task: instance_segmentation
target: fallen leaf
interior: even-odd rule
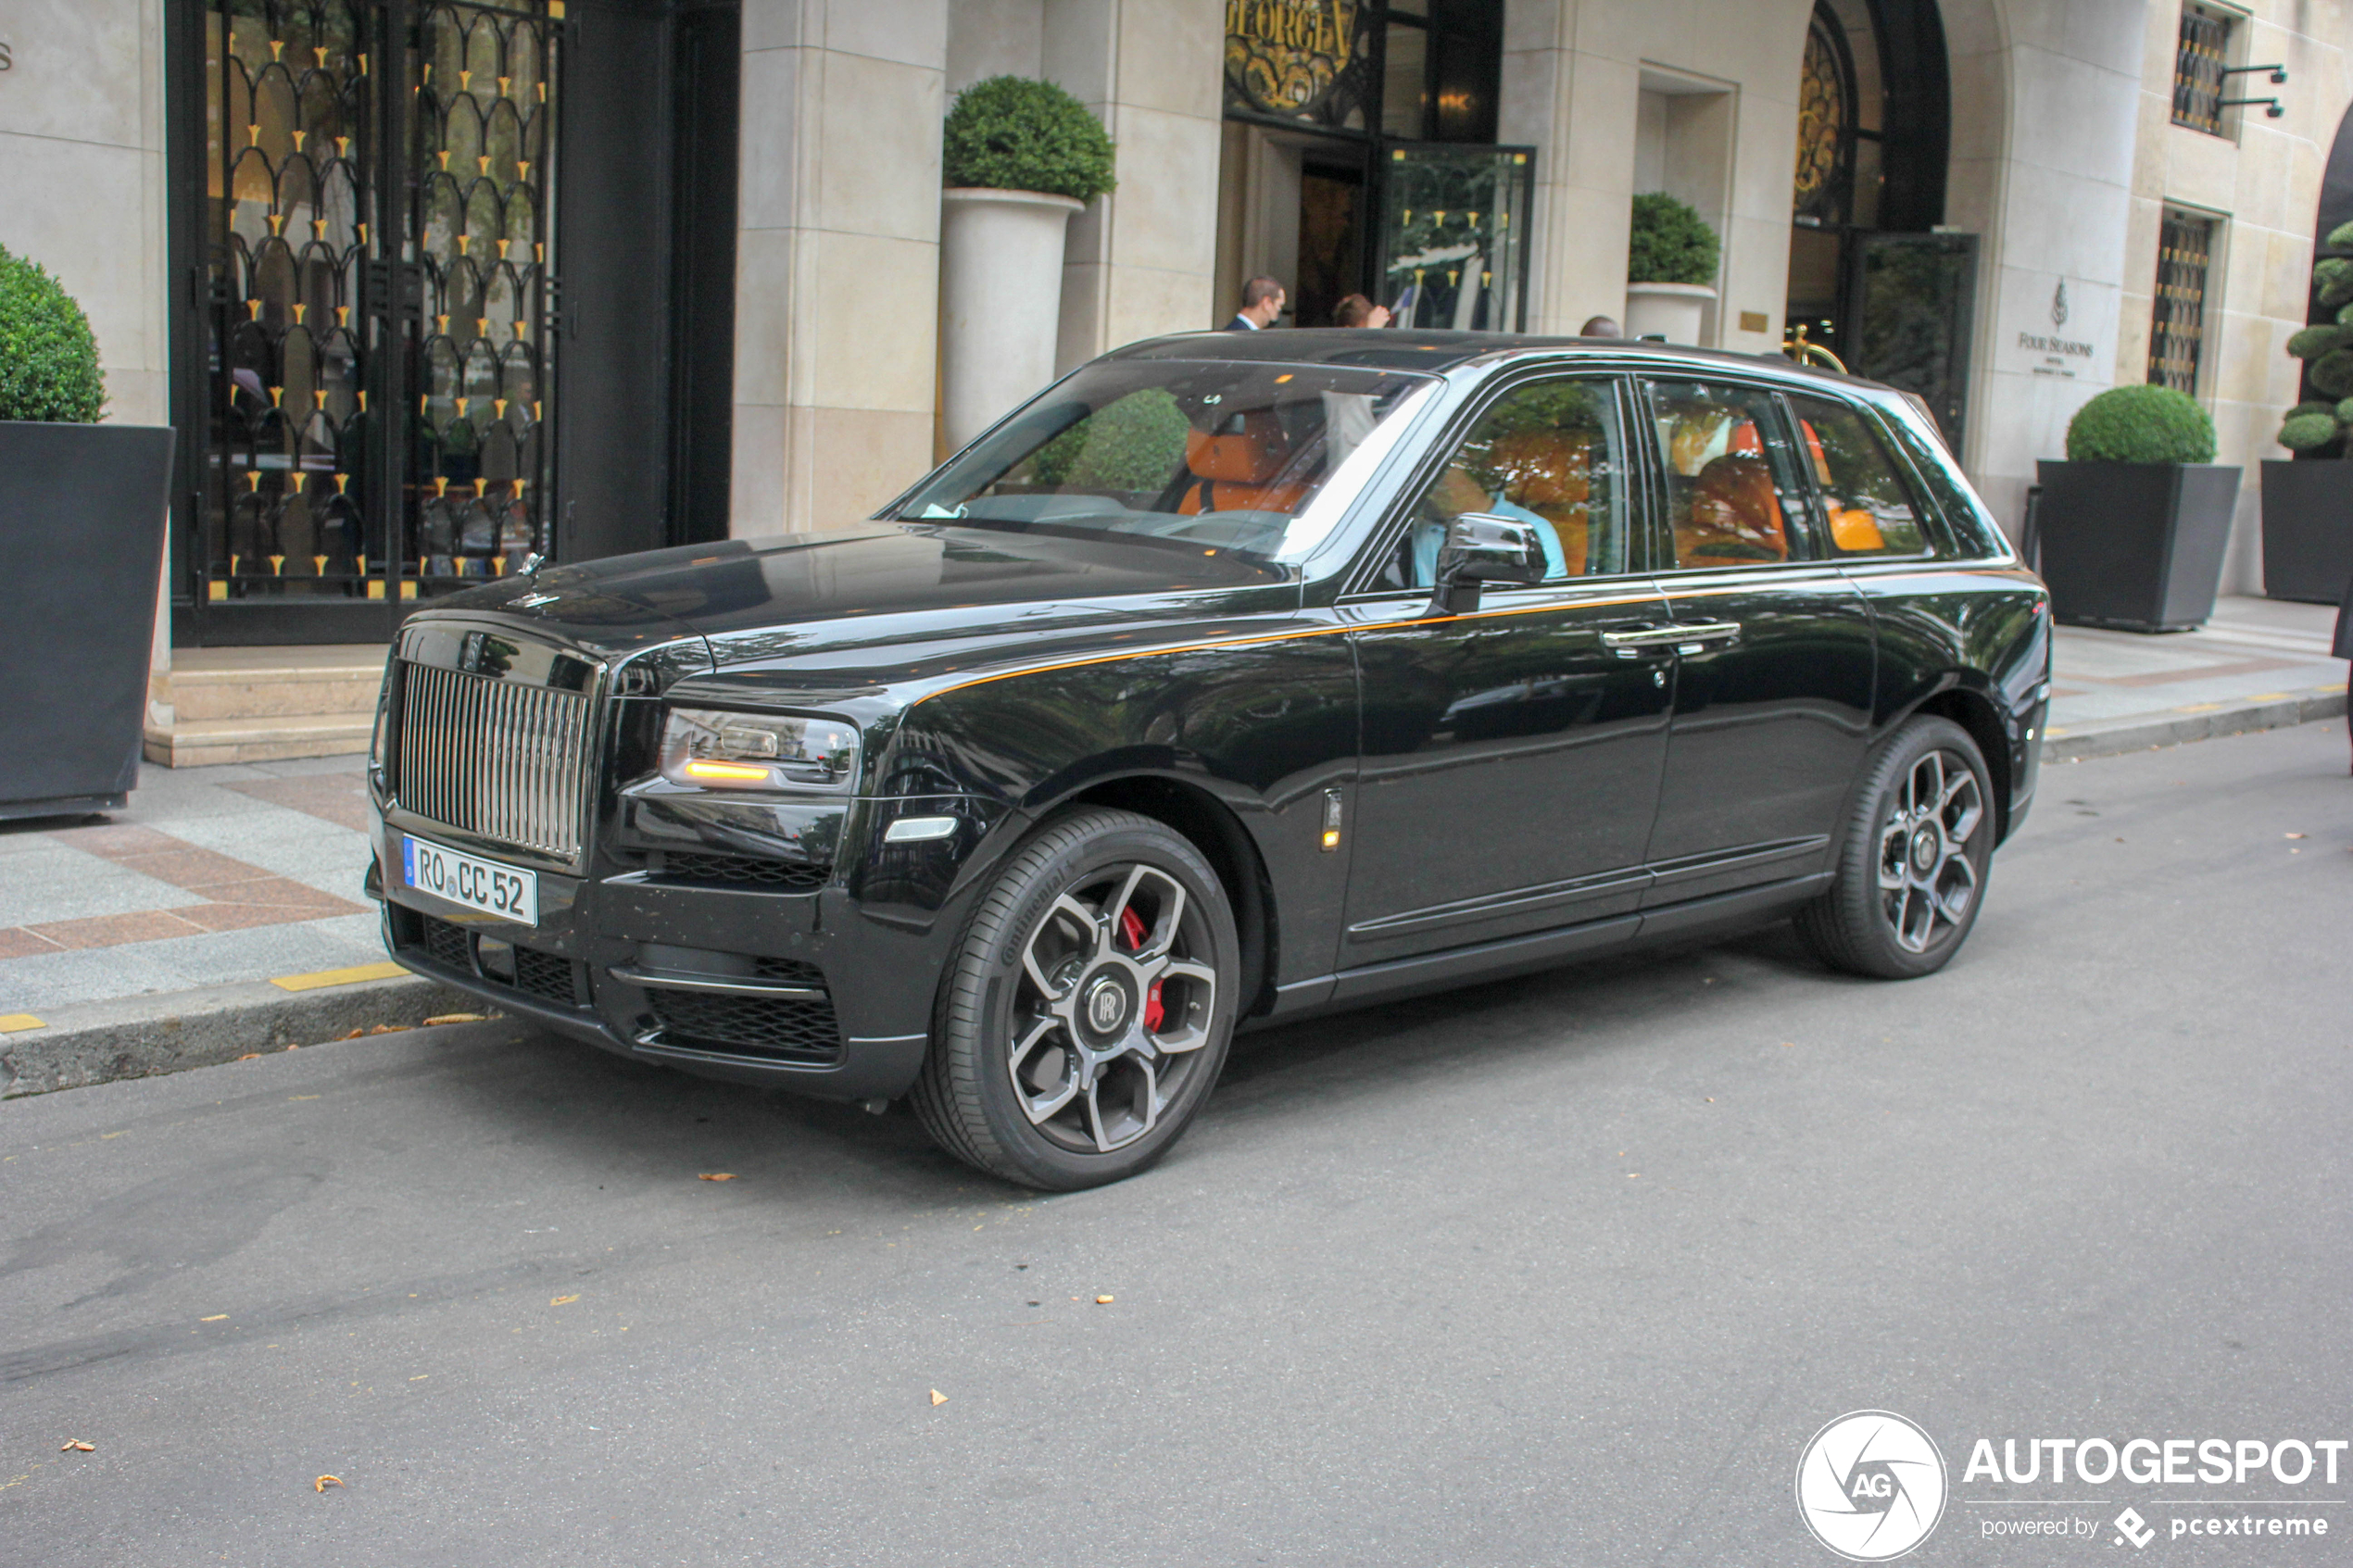
[[[247,1053],[236,1059],[238,1061],[256,1060],[260,1058],[261,1053]]]
[[[1114,1298],[1110,1295],[1100,1295],[1095,1298],[1096,1304],[1114,1304]]]
[[[59,1451],[78,1451],[86,1452],[94,1451],[94,1445],[85,1441],[76,1439],[66,1441],[61,1447]]]
[[[340,1477],[331,1474],[323,1474],[317,1477],[314,1483],[315,1491],[321,1493],[331,1485],[344,1488],[345,1484]]]
[[[390,1033],[406,1032],[408,1026],[381,1024],[371,1028],[366,1032],[371,1035],[378,1035]]]
[[[460,1012],[429,1017],[423,1021],[424,1026],[434,1026],[472,1022],[485,1021],[487,1015],[478,1012]]]
[[[705,1173],[698,1174],[698,1179],[710,1182],[724,1182],[736,1179],[735,1173]]]
[[[549,1305],[552,1307],[571,1304],[581,1299],[578,1294],[561,1296],[551,1299]]]
[[[930,1403],[935,1408],[947,1402],[947,1397],[936,1388],[930,1391]]]
[[[357,1027],[337,1038],[341,1040],[346,1040],[363,1036],[367,1032],[364,1027]]]
[[[290,1052],[300,1048],[298,1044],[291,1044],[283,1048]]]
[[[226,1320],[229,1314],[216,1314],[203,1318],[199,1321],[208,1323]]]
[[[2308,835],[2302,833],[2286,833],[2284,837],[2293,840],[2299,840],[2304,838]]]

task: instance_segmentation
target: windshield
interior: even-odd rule
[[[1098,363],[1060,383],[922,485],[895,515],[903,521],[945,521],[1026,531],[1122,535],[1273,558],[1283,551],[1286,533],[1327,481],[1415,389],[1433,384],[1431,378],[1406,373],[1277,363],[1150,360]]]

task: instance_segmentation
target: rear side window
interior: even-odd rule
[[[1650,410],[1667,482],[1667,523],[1677,570],[1761,565],[1806,557],[1805,504],[1798,458],[1772,393],[1758,388],[1692,382],[1657,382],[1649,385]]]
[[[1824,505],[1827,534],[1835,556],[1909,556],[1924,552],[1926,542],[1914,498],[1891,455],[1857,410],[1848,406],[1811,396],[1792,395],[1790,402],[1799,424],[1799,433]]]
[[[1969,555],[1993,554],[1999,529],[1956,466],[1942,443],[1924,434],[1907,415],[1891,409],[1888,422],[1928,491],[1929,497],[1955,542]]]

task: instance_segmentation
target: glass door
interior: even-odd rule
[[[1839,334],[1839,350],[1849,370],[1919,395],[1927,404],[1953,451],[1961,451],[1968,389],[1977,236],[1968,234],[1850,232],[1846,238],[1844,320]]]
[[[513,6],[372,0],[208,0],[191,109],[202,104],[193,227],[201,321],[182,336],[183,491],[175,503],[176,565],[197,641],[219,643],[359,642],[387,638],[404,604],[509,571],[548,542],[545,510],[555,455],[547,438],[555,300],[547,228],[560,0],[524,0]]]
[[[1375,164],[1380,172],[1380,214],[1376,288],[1401,327],[1427,330],[1525,332],[1529,250],[1534,166],[1532,148],[1428,143],[1383,145]]]

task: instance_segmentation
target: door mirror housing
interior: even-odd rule
[[[1534,527],[1525,521],[1491,513],[1465,512],[1451,520],[1437,558],[1433,614],[1462,614],[1478,608],[1481,584],[1486,583],[1537,583],[1543,580],[1547,565]]]

